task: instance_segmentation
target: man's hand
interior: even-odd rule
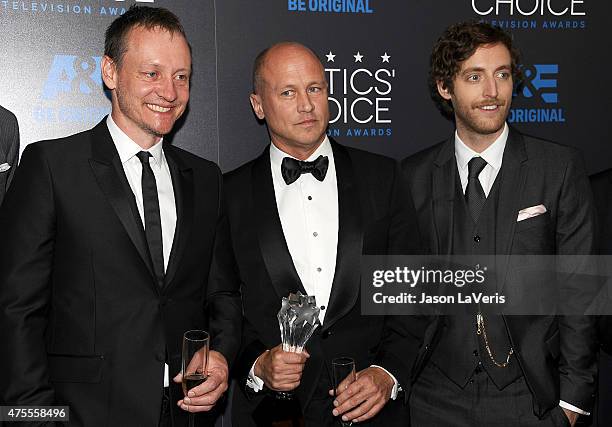
[[[332,412],[334,416],[342,415],[342,421],[348,421],[359,422],[367,420],[373,417],[382,409],[389,399],[394,385],[394,379],[382,369],[375,367],[370,367],[361,371],[356,374],[356,380],[350,384],[345,383],[346,380],[339,384],[334,402],[335,409]],[[330,395],[334,395],[333,390],[329,390]]]
[[[207,371],[208,375],[206,381],[188,391],[188,396],[178,401],[177,404],[182,409],[189,412],[201,412],[210,411],[221,396],[228,389],[228,366],[225,357],[220,353],[216,351],[210,351],[209,354]],[[177,383],[182,383],[182,374],[179,374],[172,380]]]
[[[576,423],[579,416],[579,414],[577,413],[562,407],[564,413],[567,417],[570,423],[571,427],[574,427]]]
[[[282,350],[282,345],[278,345],[272,349],[265,352],[258,358],[254,368],[255,375],[263,380],[266,386],[271,389],[277,391],[289,391],[293,390],[299,386],[302,374],[306,361],[310,356],[306,351],[299,353],[286,352]]]

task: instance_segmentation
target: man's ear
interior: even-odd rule
[[[258,118],[258,119],[262,120],[266,117],[265,116],[262,104],[262,100],[260,95],[253,93],[250,96],[250,102],[254,112]]]
[[[437,88],[438,92],[443,99],[447,100],[451,100],[451,93],[450,89],[446,86],[444,82],[438,80],[437,84]]]
[[[102,79],[107,88],[111,90],[115,89],[117,85],[117,66],[115,62],[108,56],[104,55],[102,59],[101,64]]]

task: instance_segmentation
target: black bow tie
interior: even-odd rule
[[[288,157],[283,158],[281,166],[281,170],[282,176],[287,185],[291,184],[299,178],[301,174],[311,173],[318,181],[323,181],[325,177],[329,164],[329,160],[327,156],[320,155],[315,161],[301,161]]]

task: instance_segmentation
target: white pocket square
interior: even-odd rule
[[[519,222],[529,218],[535,217],[545,213],[547,211],[546,207],[542,204],[534,206],[523,209],[518,212],[517,222]]]
[[[7,163],[2,163],[4,164],[0,164],[0,173],[3,172],[8,171],[11,167],[12,166]]]

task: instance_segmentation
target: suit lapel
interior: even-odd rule
[[[511,127],[506,146],[504,150],[499,191],[499,199],[497,210],[495,240],[495,255],[510,255],[517,219],[518,212],[521,207],[521,200],[527,176],[527,157],[523,137]],[[498,256],[496,260],[498,273],[498,288],[502,288],[505,282],[508,260],[507,256]]]
[[[91,131],[92,158],[89,159],[90,166],[99,186],[112,207],[153,278],[155,277],[150,258],[143,226],[139,216],[134,196],[130,188],[121,163],[104,119]]]
[[[441,148],[434,162],[434,168],[432,180],[432,207],[435,230],[435,238],[434,243],[438,245],[433,249],[433,253],[440,254],[452,254],[452,248],[453,223],[454,215],[454,200],[456,192],[456,162],[454,154],[454,146],[453,139],[449,139]]]
[[[355,178],[351,160],[346,149],[337,143],[332,142],[338,190],[338,202],[339,224],[336,265],[330,298],[322,330],[326,330],[353,308],[357,301],[360,289],[360,265],[363,246],[363,230],[361,214],[360,195]]]
[[[188,238],[191,234],[193,223],[194,201],[194,194],[193,171],[190,167],[186,166],[176,154],[173,146],[167,145],[164,148],[165,156],[168,163],[171,176],[175,200],[177,215],[176,227],[172,246],[164,281],[164,288],[170,285],[176,273],[180,262],[185,252]]]
[[[289,293],[299,290],[304,294],[306,293],[293,263],[283,232],[277,207],[271,171],[269,150],[269,146],[254,162],[252,170],[252,200],[258,241],[264,263],[273,286],[279,298],[288,296]]]

